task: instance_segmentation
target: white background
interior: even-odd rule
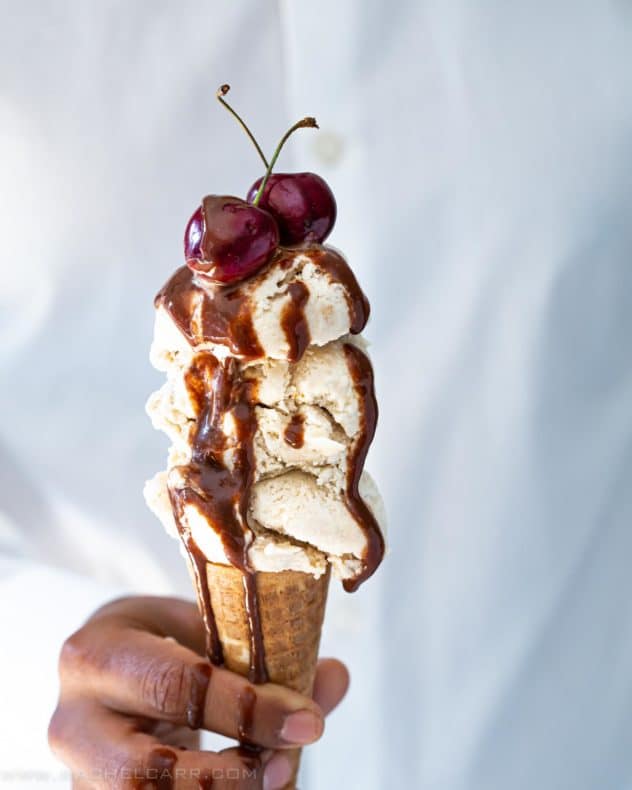
[[[291,121],[309,113],[318,117],[322,132],[304,131],[283,156],[281,169],[316,170],[329,181],[338,199],[339,217],[331,241],[345,252],[374,305],[370,330],[381,408],[380,428],[369,462],[387,501],[391,552],[377,576],[352,597],[333,588],[323,650],[347,660],[354,675],[348,701],[331,719],[323,742],[307,752],[305,788],[419,788],[427,790],[613,790],[632,787],[632,495],[630,458],[632,447],[632,216],[632,10],[624,0],[509,3],[498,0],[361,0],[200,2],[1,0],[0,54],[0,538],[7,558],[0,569],[2,770],[59,770],[46,754],[45,727],[56,697],[55,658],[61,640],[102,600],[123,590],[189,592],[180,554],[141,501],[142,482],[164,465],[165,439],[151,431],[142,404],[161,379],[147,364],[154,293],[180,261],[185,221],[204,193],[243,193],[261,173],[255,151],[213,97],[217,84],[231,82],[233,103],[247,116],[267,152]],[[30,787],[5,776],[2,787]]]

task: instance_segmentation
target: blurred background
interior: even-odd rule
[[[166,439],[152,430],[143,403],[162,378],[148,366],[155,292],[182,260],[182,234],[188,218],[205,193],[243,194],[262,171],[255,150],[213,95],[222,82],[268,153],[290,123],[307,114],[316,116],[322,131],[296,134],[281,157],[280,170],[312,170],[327,179],[338,200],[338,220],[330,241],[344,251],[371,301],[370,338],[381,409],[380,425],[368,464],[387,501],[390,553],[378,574],[353,597],[333,586],[322,651],[347,660],[353,676],[349,698],[328,723],[326,737],[305,756],[305,788],[405,787],[438,790],[572,790],[632,787],[632,354],[632,8],[622,0],[504,3],[499,0],[325,0],[202,2],[0,0],[0,562],[0,704],[4,719],[0,787],[67,786],[62,771],[47,753],[44,731],[56,700],[55,662],[60,643],[99,603],[125,591],[190,594],[184,562],[142,500],[142,483],[164,465]]]

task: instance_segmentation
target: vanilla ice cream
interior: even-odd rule
[[[155,332],[150,361],[167,376],[165,384],[148,399],[147,410],[154,426],[169,437],[168,467],[145,485],[145,499],[170,534],[192,540],[210,563],[232,564],[240,550],[251,571],[299,570],[320,577],[330,565],[350,590],[373,572],[383,554],[384,511],[375,485],[362,467],[375,425],[376,413],[371,367],[358,334],[368,319],[368,305],[348,265],[334,249],[320,246],[303,249],[281,249],[261,273],[231,287],[209,284],[185,267],[177,271],[156,298]]]

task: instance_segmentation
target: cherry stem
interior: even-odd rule
[[[275,165],[279,155],[288,138],[298,129],[303,128],[319,128],[315,118],[311,117],[305,117],[296,123],[284,134],[279,143],[267,168],[266,172],[253,201],[253,205],[257,206],[261,198],[269,178]]]
[[[255,147],[265,167],[268,168],[268,162],[262,150],[254,136],[246,124],[240,116],[228,103],[223,97],[229,92],[230,88],[229,84],[222,84],[216,93],[216,97],[221,104],[231,113],[245,132]]]

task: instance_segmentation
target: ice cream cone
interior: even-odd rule
[[[311,695],[314,679],[329,582],[329,571],[318,579],[309,574],[296,571],[260,572],[256,574],[256,584],[265,655],[265,663],[270,682],[285,686],[306,695]],[[244,591],[243,572],[232,566],[207,563],[207,575],[211,602],[217,630],[222,647],[225,667],[244,676],[248,676],[250,665],[250,631]],[[301,750],[287,752],[294,765],[294,775],[285,790],[295,789]]]

